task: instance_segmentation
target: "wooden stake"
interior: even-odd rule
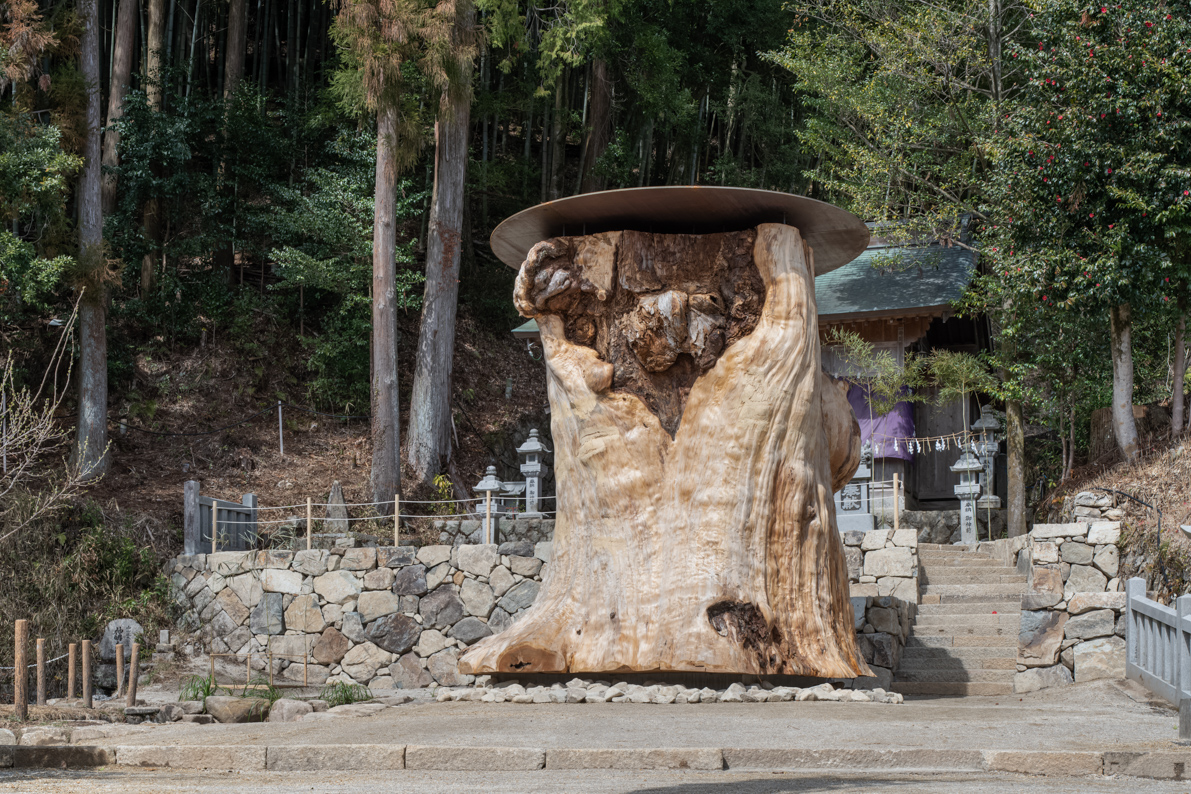
[[[131,707],[136,705],[137,691],[137,680],[139,676],[139,655],[140,643],[133,642],[128,675],[128,682],[126,700],[126,707]]]
[[[28,619],[17,619],[15,623],[14,684],[14,704],[17,721],[26,721],[28,717],[28,670],[27,655],[28,633]]]
[[[68,646],[68,674],[67,701],[74,700],[75,696],[76,686],[77,650],[77,643],[70,643]]]
[[[88,709],[92,708],[91,654],[91,646],[92,644],[90,640],[82,640],[82,695],[83,707]]]
[[[894,531],[898,531],[900,527],[900,509],[899,474],[895,472],[893,475],[893,519]]]
[[[400,545],[399,541],[400,511],[400,498],[399,494],[395,494],[394,517],[394,547],[398,547]]]
[[[124,645],[121,643],[116,645],[115,650],[115,660],[117,685],[115,695],[118,698],[124,694],[124,676],[125,660]]]
[[[307,522],[306,545],[306,550],[311,550],[312,546],[312,498],[308,496],[307,503]]]
[[[46,686],[45,667],[46,663],[45,648],[45,642],[44,638],[37,638],[36,642],[37,686],[37,706],[46,706]]]

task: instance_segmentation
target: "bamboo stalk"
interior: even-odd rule
[[[75,696],[76,682],[77,654],[77,643],[70,643],[68,646],[68,672],[67,701],[74,700]]]
[[[82,640],[82,693],[83,707],[88,709],[92,708],[91,653],[91,640]]]
[[[306,544],[306,549],[311,551],[312,545],[312,498],[308,496],[307,503],[307,521]]]
[[[894,531],[898,531],[900,527],[900,506],[899,483],[899,475],[896,471],[893,475],[893,521]]]
[[[37,686],[37,706],[46,706],[46,665],[45,642],[44,638],[37,638],[36,642]]]
[[[126,689],[126,707],[132,707],[136,705],[137,691],[137,685],[139,662],[139,655],[140,643],[133,642],[128,674],[128,685]]]
[[[27,667],[28,619],[17,619],[15,623],[14,683],[14,707],[17,720],[22,722],[28,720],[28,672]]]

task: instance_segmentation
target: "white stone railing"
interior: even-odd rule
[[[1127,638],[1126,677],[1137,681],[1162,698],[1177,706],[1182,699],[1191,698],[1191,606],[1191,594],[1177,598],[1175,609],[1147,598],[1144,579],[1132,578],[1127,582],[1126,593]]]

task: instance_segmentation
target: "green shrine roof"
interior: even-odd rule
[[[922,311],[948,307],[961,297],[975,271],[975,253],[964,248],[933,245],[921,248],[892,248],[873,240],[874,244],[846,265],[817,277],[815,287],[818,314],[821,319],[839,320],[868,317],[895,317],[908,314],[939,313]],[[511,331],[516,338],[530,338],[539,335],[536,320],[529,320]]]

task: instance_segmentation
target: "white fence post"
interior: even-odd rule
[[[1126,584],[1126,669],[1128,678],[1134,678],[1133,671],[1129,668],[1138,666],[1139,660],[1138,654],[1140,622],[1135,609],[1136,601],[1145,597],[1145,581],[1137,576],[1128,580]]]

